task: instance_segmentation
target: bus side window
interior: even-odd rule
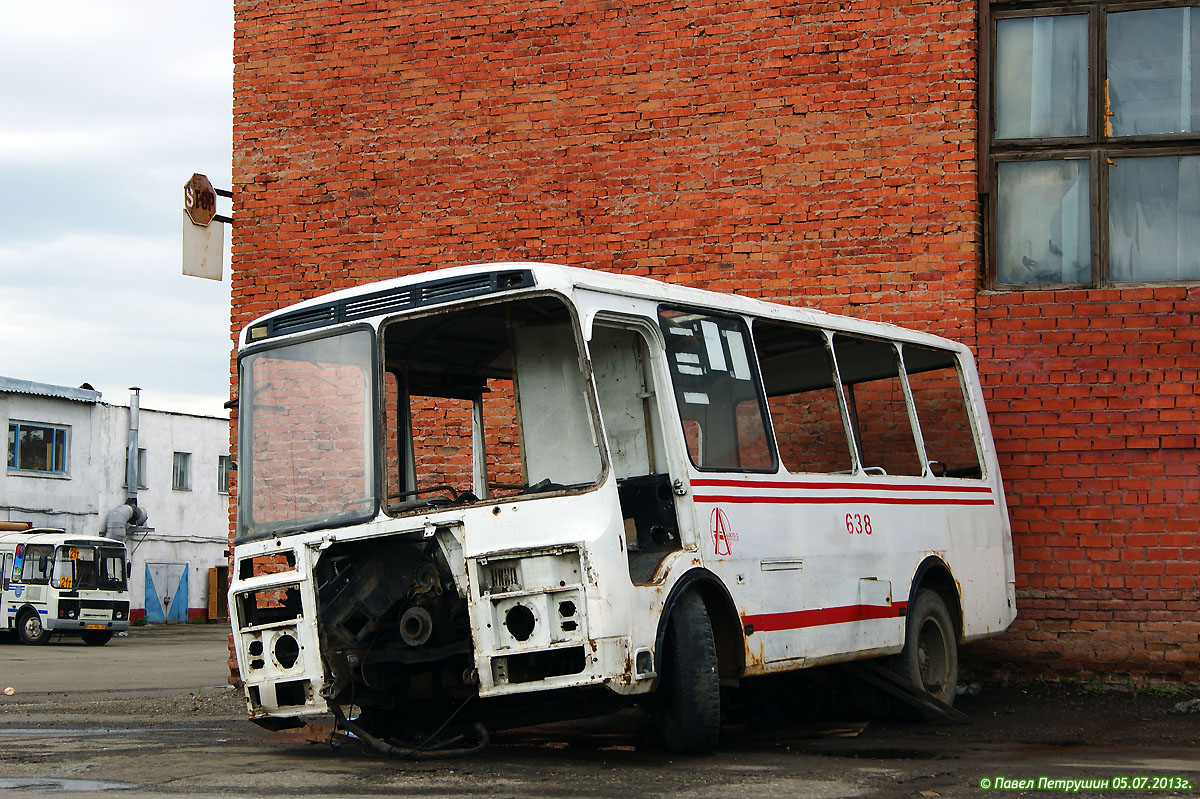
[[[665,341],[672,382],[689,454],[695,466],[707,469],[753,471],[775,471],[775,458],[765,419],[765,404],[758,387],[748,332],[741,319],[704,313],[665,308],[660,310],[660,321]]]
[[[4,556],[3,563],[0,563],[0,590],[8,590],[10,580],[12,579],[13,563],[14,562],[12,553],[8,553]]]
[[[22,574],[22,582],[29,584],[45,584],[49,581],[51,559],[53,555],[53,547],[44,545],[27,545],[24,550]]]
[[[758,320],[754,324],[753,335],[781,460],[788,472],[827,473],[844,473],[853,470],[851,450],[839,404],[833,366],[824,336],[819,330]]]
[[[982,475],[982,466],[971,419],[965,399],[964,387],[954,354],[946,351],[905,344],[902,350],[911,393],[931,472],[937,476],[980,479]]]
[[[912,426],[899,370],[899,357],[895,345],[889,342],[855,337],[838,333],[833,336],[835,355],[854,432],[858,443],[860,462],[864,471],[891,475],[920,476],[925,472]]]

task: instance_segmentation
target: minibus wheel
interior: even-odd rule
[[[715,642],[710,619],[700,596],[694,591],[688,591],[679,598],[670,617],[665,638],[665,653],[662,661],[663,673],[660,677],[658,704],[659,725],[665,747],[671,751],[689,753],[706,753],[714,750],[718,741],[720,726],[720,683]]]
[[[46,643],[50,637],[50,631],[43,626],[39,614],[34,610],[30,609],[25,611],[19,618],[17,626],[19,636],[22,642],[31,645],[40,645]]]
[[[894,665],[894,671],[929,695],[947,704],[953,704],[957,689],[958,661],[956,627],[942,597],[935,591],[926,589],[918,592],[907,616],[905,646]]]

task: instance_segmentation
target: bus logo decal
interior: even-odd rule
[[[726,513],[719,507],[713,510],[710,516],[710,527],[714,543],[714,551],[717,556],[727,556],[731,555],[730,541],[739,538],[733,531]]]

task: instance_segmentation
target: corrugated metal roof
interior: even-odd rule
[[[0,393],[26,394],[89,403],[100,402],[101,392],[94,390],[82,388],[75,388],[0,376]]]

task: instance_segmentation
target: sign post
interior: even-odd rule
[[[232,220],[216,215],[216,197],[218,193],[206,176],[194,173],[184,186],[184,203],[182,227],[183,239],[182,271],[184,275],[222,281],[223,241],[223,223]],[[229,195],[228,191],[220,194]]]

